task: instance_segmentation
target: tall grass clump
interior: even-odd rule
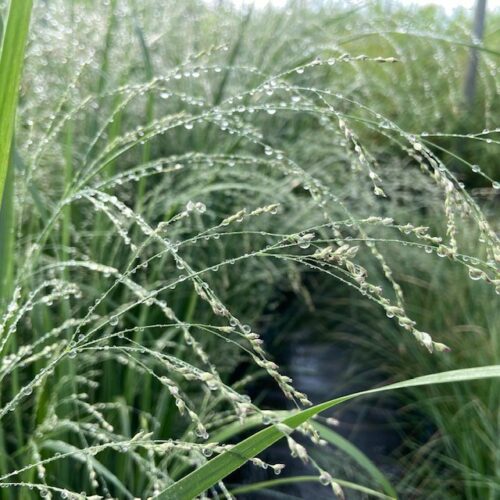
[[[455,387],[453,391],[444,391],[437,387],[405,393],[405,410],[413,415],[405,432],[405,453],[397,458],[409,472],[400,483],[400,490],[412,495],[424,495],[430,498],[496,498],[498,491],[499,465],[497,443],[499,434],[498,409],[500,402],[497,382],[482,381],[472,384]],[[373,329],[377,341],[368,343],[348,335],[349,341],[357,344],[367,370],[382,366],[387,378],[398,374],[405,377],[447,370],[453,366],[467,367],[481,365],[498,364],[500,359],[499,332],[499,317],[496,294],[476,281],[467,278],[466,271],[443,261],[430,270],[425,260],[416,257],[414,263],[420,270],[418,278],[407,275],[403,262],[396,264],[407,297],[412,309],[412,315],[429,331],[437,332],[442,340],[450,347],[452,355],[427,357],[398,334],[385,318],[372,309],[359,314],[371,314],[364,323]],[[477,243],[474,233],[471,229],[463,245],[470,249]],[[387,348],[398,345],[399,356],[387,356]],[[422,447],[422,435],[427,436]],[[480,447],[471,444],[481,443]]]
[[[399,272],[404,260],[406,275],[419,275],[415,256],[425,256],[428,269],[445,260],[484,290],[499,292],[499,244],[493,219],[463,182],[470,175],[491,194],[499,189],[490,159],[498,145],[498,52],[483,49],[477,110],[464,118],[456,85],[471,42],[459,16],[442,28],[433,10],[412,26],[407,13],[398,10],[387,22],[379,5],[360,10],[326,5],[319,10],[297,1],[289,9],[240,12],[224,1],[216,9],[203,2],[53,0],[35,3],[18,110],[15,149],[10,149],[15,98],[17,79],[3,76],[19,74],[30,2],[1,3],[6,24],[2,47],[0,95],[10,95],[9,113],[2,117],[0,162],[17,181],[11,187],[10,230],[0,233],[10,267],[0,323],[1,430],[0,477],[3,498],[232,498],[236,486],[226,476],[247,461],[279,475],[285,465],[264,463],[256,454],[284,437],[293,456],[308,463],[315,478],[340,497],[343,489],[392,498],[396,492],[373,472],[355,484],[322,467],[308,450],[326,445],[311,420],[319,412],[355,396],[351,395],[303,410],[312,404],[273,360],[261,335],[278,286],[293,290],[308,304],[315,291],[307,288],[306,273],[321,276],[332,288],[350,291],[388,317],[399,334],[388,351],[397,359],[397,339],[407,338],[423,359],[446,356],[445,334],[412,310],[412,296]],[[386,389],[499,377],[498,366],[456,371],[452,352],[446,372],[395,384]],[[249,396],[250,386],[258,378],[276,387],[297,411],[274,413]],[[24,7],[22,30],[8,31]],[[259,425],[268,427],[243,441],[241,434]],[[419,22],[436,31],[423,33]],[[478,244],[468,244],[473,231]]]

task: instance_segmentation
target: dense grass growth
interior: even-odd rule
[[[451,351],[430,356],[401,332],[383,312],[355,294],[343,289],[333,289],[319,275],[308,279],[309,286],[314,286],[311,301],[315,305],[312,313],[305,304],[279,324],[283,331],[306,328],[313,317],[317,321],[308,329],[314,342],[324,347],[334,345],[342,349],[355,347],[357,366],[336,384],[355,379],[358,384],[382,372],[386,379],[404,378],[456,368],[499,363],[498,328],[499,318],[495,291],[467,278],[467,270],[452,265],[446,258],[430,266],[430,254],[412,253],[409,249],[391,262],[395,275],[402,286],[412,318],[450,347]],[[498,383],[486,381],[455,387],[450,391],[447,387],[418,388],[403,395],[396,425],[403,439],[403,445],[393,458],[406,473],[396,488],[402,496],[434,498],[495,498],[498,490],[498,454],[497,450],[499,393]],[[342,421],[351,409],[347,406],[336,411],[336,419]],[[472,248],[477,240],[471,230],[466,247]],[[287,341],[285,337],[277,340],[276,350]],[[408,273],[409,260],[417,274]],[[482,446],[472,446],[479,441]]]
[[[365,335],[349,335],[350,343],[369,351],[366,362],[383,366],[390,380],[477,366],[498,365],[499,244],[495,224],[499,136],[498,16],[492,16],[485,32],[475,109],[463,108],[463,77],[471,43],[469,20],[463,13],[447,19],[433,8],[411,12],[377,4],[354,8],[331,4],[318,8],[292,1],[288,9],[240,12],[222,1],[216,9],[201,1],[56,0],[35,3],[18,110],[14,148],[4,154],[13,137],[2,128],[1,171],[12,175],[9,210],[2,206],[0,233],[4,258],[1,312],[0,485],[3,499],[40,497],[189,498],[192,494],[231,499],[235,485],[221,481],[238,461],[281,473],[283,464],[267,464],[253,455],[285,434],[292,455],[309,463],[314,477],[340,497],[342,486],[356,495],[394,496],[394,490],[363,457],[348,449],[365,472],[354,485],[320,464],[309,451],[326,443],[301,415],[314,416],[315,408],[292,416],[271,412],[248,396],[249,385],[258,378],[278,388],[298,410],[311,403],[273,360],[261,335],[278,287],[293,291],[309,306],[318,304],[312,320],[329,330],[330,297],[346,296]],[[415,493],[425,498],[442,487],[458,496],[494,498],[498,490],[498,456],[493,443],[498,435],[496,379],[406,394],[437,430],[428,446],[400,458],[409,471],[396,487],[403,498]],[[261,435],[237,445],[243,431],[272,422]],[[498,367],[459,374],[458,378],[498,377]],[[18,88],[1,67],[0,94]],[[300,426],[309,446],[298,444],[291,429]],[[453,333],[468,325],[467,342]],[[479,452],[470,450],[476,437],[484,443]],[[452,380],[454,375],[441,375],[424,381]],[[417,468],[410,461],[423,455],[425,461]],[[11,42],[5,35],[1,62]],[[2,17],[7,20],[7,4],[2,2]],[[481,423],[472,427],[471,415]]]

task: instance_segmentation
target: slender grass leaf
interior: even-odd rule
[[[22,68],[32,6],[32,0],[17,0],[10,3],[3,35],[0,59],[0,114],[1,118],[0,125],[0,206],[1,204],[8,170],[18,96]]]
[[[322,438],[341,450],[355,460],[358,465],[370,474],[370,475],[383,489],[389,497],[397,497],[395,490],[387,478],[365,454],[359,449],[342,436],[329,428],[315,421],[313,425],[319,433]]]
[[[292,477],[282,478],[259,482],[239,487],[231,490],[231,494],[235,495],[260,491],[269,488],[273,488],[288,484],[292,484],[308,482],[318,482],[319,480],[318,476],[296,476]],[[352,482],[334,478],[334,481],[344,488],[362,492],[376,498],[389,499],[395,498],[395,496],[389,496],[369,488]]]
[[[273,425],[260,431],[239,443],[229,451],[223,453],[208,462],[204,465],[162,491],[156,498],[183,500],[191,500],[211,487],[273,444],[287,434],[280,425]],[[319,413],[346,401],[359,397],[386,391],[419,386],[500,377],[500,365],[489,366],[456,370],[422,376],[413,379],[343,396],[320,404],[299,412],[282,420],[281,424],[293,430]]]
[[[71,457],[80,462],[85,463],[90,462],[93,468],[104,478],[111,484],[112,484],[120,491],[123,496],[120,498],[133,498],[133,496],[118,478],[98,460],[76,447],[59,440],[46,440],[41,447],[64,454],[71,454]]]

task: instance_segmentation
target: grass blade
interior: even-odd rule
[[[256,456],[283,437],[285,433],[274,425],[260,431],[241,442],[231,450],[221,454],[162,491],[156,498],[164,499],[191,500],[211,487],[247,462],[251,458]],[[397,383],[340,397],[320,404],[299,412],[283,420],[282,424],[294,429],[319,413],[346,401],[362,396],[398,389],[427,385],[500,377],[500,365],[490,366],[456,370],[423,376]]]
[[[236,495],[253,492],[276,487],[288,484],[292,484],[308,482],[318,482],[319,480],[318,476],[295,476],[293,477],[276,479],[254,483],[236,488],[230,491],[234,495]],[[347,481],[335,478],[334,481],[344,488],[355,490],[375,498],[381,498],[386,500],[395,498],[395,496],[389,496],[376,491],[370,488]]]
[[[2,43],[0,59],[0,115],[2,119],[0,123],[0,204],[1,206],[8,169],[18,95],[21,74],[32,6],[32,0],[19,0],[10,2]]]
[[[397,496],[396,492],[385,475],[380,470],[362,451],[342,436],[332,430],[328,427],[315,421],[313,425],[319,433],[321,437],[351,457],[361,467],[367,472],[369,473],[373,480],[378,483],[389,497],[395,497]]]
[[[92,456],[85,454],[78,448],[63,441],[57,440],[48,440],[43,443],[42,447],[63,454],[71,454],[71,456],[75,461],[83,463],[90,463],[93,468],[111,484],[115,486],[122,496],[121,498],[133,499],[133,496],[117,477],[111,472],[99,461]]]
[[[4,194],[0,206],[0,261],[2,264],[2,271],[0,275],[0,310],[3,309],[12,289],[14,248],[14,179],[15,175],[13,162],[9,156],[8,169],[3,189]]]
[[[4,299],[10,292],[13,270],[14,199],[14,167],[11,158],[17,102],[22,68],[32,6],[32,0],[10,1],[8,13],[5,22],[0,18],[0,34],[2,42],[0,48],[0,195],[0,307],[3,307]],[[0,456],[5,457],[6,453],[4,439],[4,433],[3,428],[0,432]],[[5,472],[6,463],[2,457],[0,461],[0,471]],[[16,411],[16,431],[19,437],[19,415]],[[14,388],[17,383],[17,374],[13,379]],[[10,492],[5,498],[11,498]]]

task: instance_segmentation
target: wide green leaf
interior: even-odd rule
[[[3,35],[0,58],[0,181],[0,207],[2,202],[4,187],[7,176],[18,96],[22,68],[32,6],[32,0],[16,0],[10,2],[6,23]]]
[[[294,429],[319,413],[346,401],[359,397],[392,390],[427,385],[500,377],[500,365],[455,370],[417,377],[409,380],[347,395],[325,402],[294,414],[282,420],[280,425],[274,424],[245,439],[230,450],[217,456],[198,469],[190,473],[161,492],[156,498],[182,500],[191,500],[219,482],[254,457],[286,435],[284,426]]]

